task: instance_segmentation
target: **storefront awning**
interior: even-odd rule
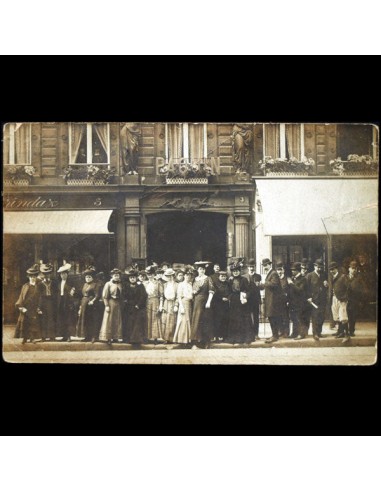
[[[36,211],[4,212],[4,221],[3,228],[4,234],[83,234],[87,235],[94,234],[110,234],[107,226],[113,210],[88,210],[84,211]]]
[[[338,179],[282,180],[265,179],[256,181],[263,213],[258,216],[259,221],[262,217],[265,235],[273,236],[294,235],[304,235],[349,234],[377,234],[378,224],[378,181],[371,179]]]

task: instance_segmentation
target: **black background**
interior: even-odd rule
[[[373,435],[379,433],[379,364],[369,367],[247,366],[159,366],[13,364],[1,362],[1,435],[203,435]],[[107,57],[107,77],[81,77],[80,73],[93,73],[85,68],[93,60],[82,57],[65,59],[32,57],[33,70],[16,71],[6,67],[3,56],[2,78],[1,122],[14,121],[151,121],[362,122],[378,124],[380,117],[378,83],[376,79],[348,73],[348,59],[325,57],[325,75],[314,70],[315,59],[300,57],[285,65],[298,67],[290,73],[280,69],[278,73],[262,65],[267,57],[244,57],[240,61],[248,70],[220,73],[216,58],[206,57],[207,69],[199,71],[200,76],[188,78],[187,73],[199,73],[192,68],[193,57],[179,57],[179,76],[168,78],[162,57],[153,60],[147,73],[130,61],[128,74],[119,69],[126,62],[113,57]],[[81,70],[69,70],[70,63],[81,63]]]

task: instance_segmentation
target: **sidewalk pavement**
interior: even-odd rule
[[[319,348],[346,347],[375,347],[377,339],[377,326],[376,322],[360,322],[356,324],[356,335],[343,344],[343,339],[337,339],[332,336],[336,332],[330,328],[329,323],[325,323],[323,327],[323,337],[319,341],[315,341],[310,333],[306,339],[296,341],[292,339],[282,338],[278,341],[271,344],[265,343],[265,338],[271,337],[271,332],[269,324],[260,323],[259,335],[260,339],[250,344],[213,343],[210,348],[211,350],[215,349],[260,348],[270,348],[274,347],[286,349],[299,348]],[[110,346],[105,343],[100,342],[92,343],[75,339],[71,342],[63,342],[58,339],[54,341],[21,344],[21,339],[13,339],[15,326],[5,325],[3,328],[3,352],[38,351],[107,351],[132,350],[137,351],[131,344],[121,343],[114,343]],[[171,350],[175,349],[184,350],[183,346],[176,344],[144,344],[139,347],[139,350],[152,350],[156,351]]]

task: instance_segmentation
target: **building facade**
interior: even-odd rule
[[[134,262],[142,266],[152,261],[182,263],[208,259],[226,265],[231,257],[256,257],[258,262],[267,255],[288,263],[306,257],[322,256],[328,262],[335,249],[335,241],[340,244],[340,260],[363,252],[375,269],[377,228],[374,224],[374,210],[367,213],[366,204],[377,196],[378,164],[378,129],[372,125],[317,124],[209,123],[119,123],[9,123],[3,128],[4,206],[3,291],[8,292],[4,298],[5,320],[13,320],[15,298],[25,278],[25,271],[33,262],[51,262],[56,271],[63,262],[71,262],[73,275],[78,275],[90,263],[106,273],[115,266],[123,269]],[[361,201],[356,209],[366,209],[362,226],[357,228],[358,218],[348,226],[333,227],[330,234],[329,225],[305,227],[305,219],[295,227],[295,216],[284,214],[297,194],[305,199],[296,201],[297,214],[303,217],[313,197],[309,190],[321,183],[314,199],[325,200],[324,187],[328,181],[334,184],[331,192],[338,196],[355,193],[349,202],[354,204],[357,184],[361,182]],[[325,213],[325,217],[350,212],[339,198]],[[353,247],[352,234],[359,234],[360,241]],[[353,187],[343,191],[343,182],[351,182]],[[272,204],[281,204],[283,199],[286,206],[275,209]],[[316,204],[312,206],[314,216],[320,208]]]

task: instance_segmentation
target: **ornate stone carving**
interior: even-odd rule
[[[209,202],[209,197],[200,198],[188,196],[178,197],[171,199],[173,200],[168,200],[159,207],[163,208],[167,207],[170,208],[175,208],[181,210],[185,212],[191,212],[198,209],[205,207],[212,207],[215,205],[211,202]]]
[[[137,123],[127,123],[122,126],[120,131],[121,149],[121,157],[122,161],[126,174],[134,174],[134,175],[138,174],[137,169],[138,160],[139,144],[139,140],[141,135],[141,131]]]
[[[253,159],[253,133],[249,125],[240,125],[236,124],[233,128],[232,139],[233,156],[234,166],[236,170],[236,173],[245,172],[249,172]]]

